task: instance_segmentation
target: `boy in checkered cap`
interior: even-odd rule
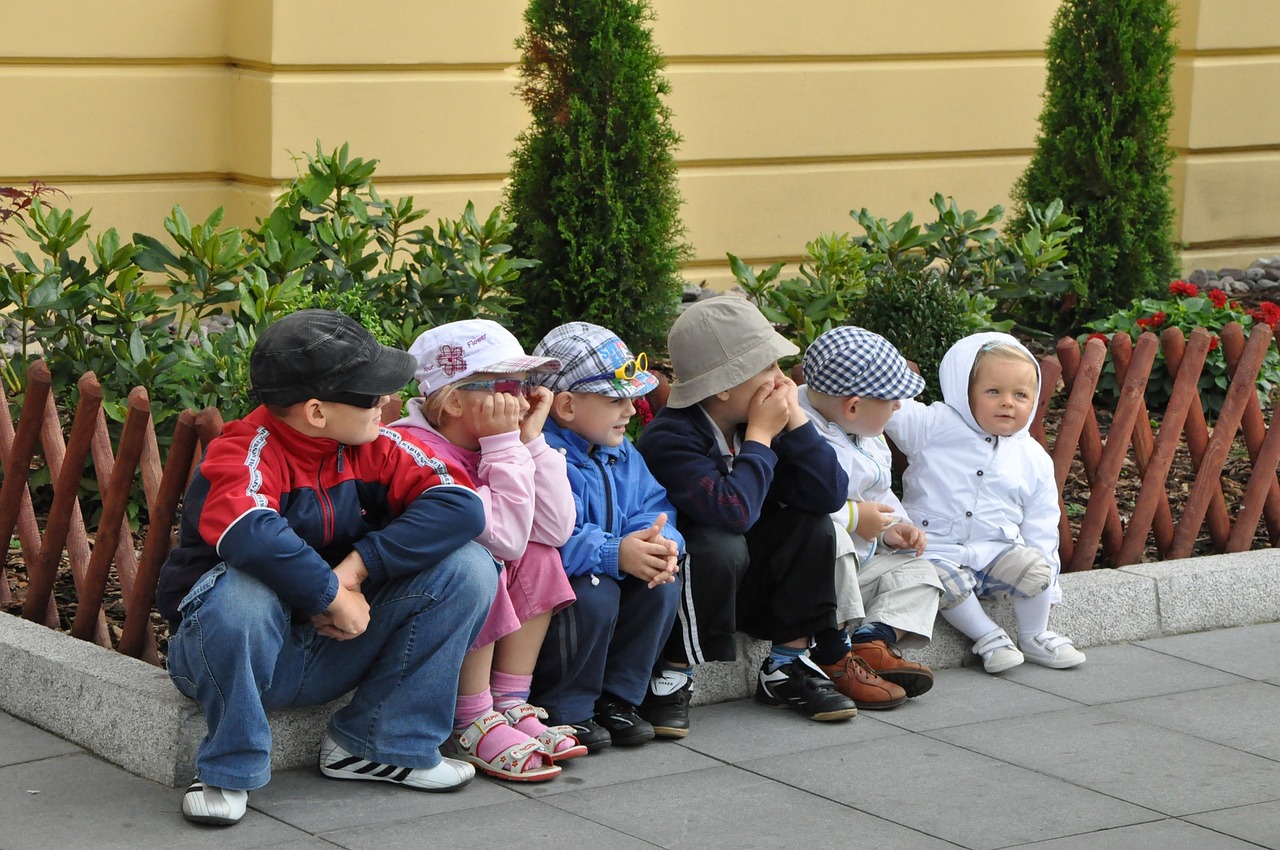
[[[823,334],[807,349],[801,366],[806,384],[798,389],[799,403],[834,451],[849,480],[846,503],[831,515],[837,527],[838,551],[851,550],[857,557],[856,575],[837,576],[838,616],[844,625],[860,619],[849,638],[852,653],[867,663],[879,676],[901,687],[909,698],[921,695],[932,687],[934,677],[927,666],[904,659],[898,646],[923,646],[930,641],[942,587],[931,563],[921,557],[926,546],[926,534],[913,524],[891,488],[891,453],[882,436],[884,425],[905,399],[911,399],[924,388],[923,379],[910,369],[895,347],[880,335],[859,327],[837,327]]]
[[[616,335],[601,326],[574,321],[551,330],[535,347],[533,356],[558,359],[560,369],[532,374],[532,379],[553,392],[549,417],[542,431],[548,446],[564,455],[576,509],[575,529],[559,551],[577,601],[553,616],[534,671],[532,702],[546,708],[552,723],[572,726],[575,737],[592,751],[614,744],[627,747],[652,740],[655,729],[638,715],[635,707],[645,695],[653,665],[673,622],[681,588],[677,566],[685,545],[672,520],[675,513],[664,492],[626,436],[626,426],[635,412],[633,400],[647,394],[658,382],[646,369],[647,355],[634,356]]]
[[[694,663],[735,659],[739,629],[773,644],[758,674],[755,700],[765,706],[790,708],[814,721],[840,721],[856,716],[858,700],[875,709],[903,703],[903,690],[880,678],[839,643],[844,632],[837,629],[835,530],[829,514],[844,505],[848,479],[830,448],[798,403],[796,385],[778,368],[777,361],[799,350],[777,333],[753,303],[731,295],[694,303],[676,320],[668,336],[669,352],[676,375],[666,407],[648,424],[637,445],[678,510],[689,553],[681,609],[642,712],[661,734],[676,738],[687,735],[690,680]],[[847,674],[833,680],[818,664],[839,665]],[[816,641],[815,652],[835,651],[834,656],[809,657],[810,641]]]

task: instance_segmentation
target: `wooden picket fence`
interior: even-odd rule
[[[1064,502],[1060,553],[1066,571],[1137,563],[1151,541],[1159,560],[1189,557],[1204,526],[1215,552],[1249,550],[1262,521],[1271,547],[1280,542],[1280,428],[1269,428],[1256,395],[1257,378],[1273,338],[1270,328],[1259,322],[1246,340],[1238,323],[1223,328],[1221,340],[1231,380],[1214,428],[1208,427],[1197,384],[1212,338],[1203,328],[1187,338],[1175,327],[1157,337],[1147,332],[1134,345],[1126,334],[1080,346],[1068,337],[1058,343],[1055,356],[1042,358],[1042,397],[1030,432],[1051,451],[1060,492],[1074,466],[1088,479],[1090,496],[1076,528]],[[152,623],[157,575],[172,545],[179,502],[204,446],[222,430],[219,411],[184,411],[177,420],[167,457],[162,461],[144,388],[131,393],[119,445],[112,449],[97,379],[88,373],[79,382],[79,401],[65,442],[45,364],[38,360],[29,367],[26,393],[16,429],[5,397],[0,405],[0,538],[8,542],[16,529],[28,580],[21,616],[54,628],[63,628],[53,591],[59,568],[69,568],[77,596],[70,634],[158,664],[161,660]],[[1143,397],[1158,347],[1176,380],[1158,431],[1154,431]],[[1237,437],[1242,435],[1253,469],[1241,497],[1229,506],[1221,479],[1224,464]],[[53,479],[53,499],[43,533],[38,528],[28,481],[38,443]],[[103,500],[101,518],[91,543],[76,494],[90,454]],[[1109,353],[1122,389],[1105,435],[1099,423],[1093,397]],[[1169,501],[1169,473],[1176,451],[1187,451],[1196,473],[1178,517]],[[125,518],[130,493],[140,475],[150,521],[140,551]],[[125,601],[125,619],[118,635],[112,634],[101,606],[112,565]],[[1114,494],[1127,458],[1142,480],[1129,517],[1122,516]],[[5,566],[0,563],[0,603],[13,602]],[[1045,416],[1060,417],[1052,446],[1046,438]]]

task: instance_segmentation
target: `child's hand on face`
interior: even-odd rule
[[[776,390],[784,394],[788,403],[788,420],[785,426],[785,430],[790,431],[802,426],[809,421],[807,415],[798,403],[798,388],[794,381],[784,374],[775,383]]]
[[[472,406],[476,437],[481,438],[519,430],[521,418],[530,405],[525,399],[504,393],[491,393],[469,400]]]
[[[779,388],[776,382],[765,384],[756,390],[749,403],[746,439],[757,441],[768,445],[774,437],[786,427],[790,416],[790,410],[785,389]]]
[[[628,535],[621,540],[618,554],[619,570],[645,581],[649,588],[676,580],[678,549],[673,541],[662,536],[661,531],[667,520],[666,513],[661,513],[653,524],[646,528]]]
[[[916,557],[922,556],[927,544],[927,534],[921,529],[907,523],[899,522],[885,530],[883,538],[885,545],[893,549],[904,550],[914,550]]]
[[[857,523],[854,529],[858,536],[868,541],[876,539],[883,532],[895,524],[897,520],[894,516],[894,510],[892,506],[883,503],[868,501],[857,502],[858,518]]]
[[[541,434],[553,400],[553,394],[548,388],[539,386],[530,391],[527,402],[528,408],[519,425],[522,443],[528,443]]]

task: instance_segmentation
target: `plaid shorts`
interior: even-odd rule
[[[1013,546],[996,558],[985,569],[977,570],[940,558],[932,560],[943,589],[943,596],[939,607],[944,610],[951,608],[963,601],[972,592],[980,599],[1033,598],[1048,589],[1053,580],[1053,568],[1041,553],[1034,548],[1023,546]]]

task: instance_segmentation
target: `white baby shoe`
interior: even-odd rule
[[[1020,639],[1019,643],[1023,654],[1028,661],[1055,669],[1064,669],[1074,667],[1084,663],[1086,656],[1075,648],[1071,639],[1046,630],[1028,639]]]
[[[1024,655],[1015,646],[1012,640],[1005,630],[998,628],[978,638],[971,650],[982,658],[984,669],[989,673],[999,673],[1023,663]]]

